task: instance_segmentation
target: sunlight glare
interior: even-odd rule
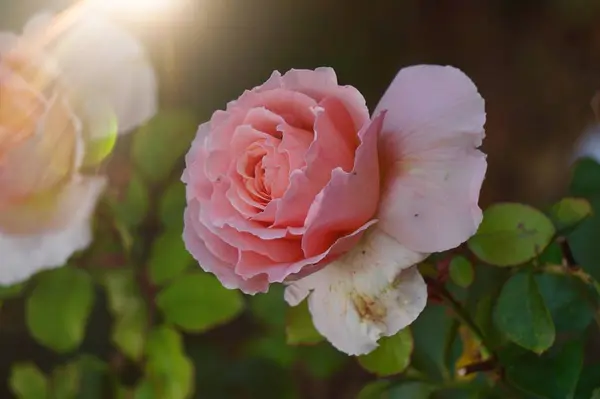
[[[120,12],[135,14],[143,14],[164,12],[173,2],[173,0],[86,0],[95,7],[103,9],[107,11]]]

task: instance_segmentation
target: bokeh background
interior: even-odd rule
[[[244,90],[264,82],[275,69],[334,67],[341,83],[358,87],[372,110],[397,71],[404,66],[421,63],[452,64],[471,76],[486,100],[488,119],[484,148],[490,164],[482,195],[482,205],[509,199],[542,206],[558,198],[564,192],[572,150],[581,133],[596,121],[589,102],[600,87],[600,0],[302,0],[171,0],[173,7],[159,15],[121,14],[118,21],[144,42],[159,74],[163,108],[183,107],[190,111],[194,124],[198,125]],[[273,343],[255,343],[262,349],[247,350],[248,341],[265,335],[256,319],[245,314],[232,323],[204,334],[186,336],[186,347],[196,366],[198,398],[351,398],[370,377],[342,355],[324,348],[307,347],[293,353]],[[7,383],[11,363],[22,360],[33,360],[48,371],[65,359],[38,345],[29,337],[23,321],[23,302],[15,299],[0,312],[0,398],[12,398]],[[122,368],[124,379],[134,381],[140,375],[135,366],[114,355],[109,338],[110,318],[104,302],[98,300],[81,351],[94,354]],[[54,0],[0,0],[0,29],[18,31],[32,14],[44,10],[60,11],[75,2]],[[115,192],[128,189],[130,174],[128,158],[131,136],[119,141],[106,167]],[[282,309],[255,300],[252,305],[276,323]],[[140,234],[151,236],[154,228],[150,222]]]

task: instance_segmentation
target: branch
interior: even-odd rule
[[[436,281],[428,279],[428,283],[434,288],[445,303],[452,309],[455,316],[460,322],[464,324],[481,343],[484,348],[495,358],[492,350],[493,346],[487,339],[476,324],[462,306],[443,285]]]

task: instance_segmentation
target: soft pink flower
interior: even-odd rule
[[[97,202],[106,184],[105,177],[85,174],[82,170],[86,160],[94,159],[96,144],[114,141],[117,131],[124,134],[154,115],[157,106],[156,78],[140,44],[128,33],[99,14],[82,7],[76,19],[66,24],[58,17],[45,13],[36,15],[26,24],[22,35],[0,31],[0,254],[0,286],[21,282],[40,270],[63,266],[73,253],[87,247],[92,241],[91,218]]]
[[[477,202],[486,167],[485,156],[476,149],[484,138],[485,105],[472,81],[456,68],[424,65],[401,69],[370,119],[363,96],[351,86],[339,86],[333,69],[291,70],[282,77],[276,71],[264,85],[247,92],[222,111],[217,111],[209,122],[202,125],[187,157],[183,179],[187,186],[184,239],[188,248],[204,269],[215,274],[227,288],[239,288],[248,293],[265,292],[271,282],[286,282],[286,300],[294,306],[309,295],[309,305],[316,328],[337,348],[349,354],[364,354],[376,348],[379,337],[392,335],[412,322],[426,305],[427,287],[414,266],[430,253],[455,248],[475,233],[483,216]]]

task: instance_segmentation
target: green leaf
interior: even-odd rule
[[[589,399],[600,399],[600,388],[595,389],[592,393],[592,397]]]
[[[298,358],[305,366],[307,371],[316,378],[323,380],[329,379],[345,365],[349,358],[346,355],[332,347],[328,342],[322,342],[316,345],[296,347]]]
[[[529,394],[548,399],[559,399],[572,398],[583,366],[583,347],[580,341],[572,341],[567,343],[561,348],[557,348],[541,357],[528,353],[505,366],[507,381],[512,385]]]
[[[549,311],[545,304],[533,275],[521,272],[511,277],[504,285],[501,292],[494,310],[494,321],[499,330],[512,341],[523,347],[539,354],[544,352],[553,344],[555,337],[555,327]]]
[[[400,384],[391,388],[387,393],[389,399],[427,399],[431,398],[436,389],[434,385],[428,383],[422,382],[404,382]]]
[[[148,336],[146,351],[147,358],[146,371],[148,379],[152,385],[154,392],[158,398],[181,399],[188,398],[193,391],[194,387],[194,369],[193,364],[189,358],[185,355],[181,337],[176,331],[167,327],[164,326],[155,328]]]
[[[573,256],[576,262],[584,269],[596,279],[600,279],[600,252],[598,249],[598,244],[600,241],[600,196],[589,199],[593,209],[593,215],[579,224],[576,229],[567,235],[567,240]]]
[[[589,325],[592,321],[594,316],[594,311],[587,299],[584,296],[586,288],[579,281],[565,275],[543,274],[535,276],[542,297],[552,316],[557,332],[575,332],[582,333]]]
[[[274,331],[267,334],[263,334],[249,341],[248,342],[245,348],[245,357],[253,357],[267,359],[285,368],[290,367],[296,359],[297,355],[297,347],[286,344],[286,338],[282,331]]]
[[[563,263],[563,253],[560,245],[556,241],[552,242],[538,258],[539,263],[543,265],[547,264],[551,264],[558,265]]]
[[[449,267],[449,274],[452,281],[459,286],[465,288],[469,287],[472,283],[474,279],[474,272],[473,267],[471,263],[468,259],[463,256],[455,256],[451,261]]]
[[[69,267],[62,267],[40,275],[36,285],[26,302],[26,316],[27,324],[32,335],[39,343],[61,353],[72,351],[80,345],[83,339],[88,318],[91,311],[94,299],[94,287],[91,278],[85,271]]]
[[[242,312],[244,305],[242,294],[238,291],[224,288],[214,276],[204,273],[195,273],[182,276],[167,286],[157,295],[156,303],[165,316],[166,321],[175,325],[187,331],[202,332],[230,321],[236,317]]]
[[[591,158],[584,158],[577,161],[572,171],[572,176],[569,190],[572,195],[578,197],[588,197],[600,194],[600,164]]]
[[[465,306],[466,309],[489,342],[494,347],[501,346],[505,339],[495,326],[493,320],[493,308],[504,284],[510,276],[507,269],[492,266],[484,264],[478,264],[475,268],[477,271],[474,282],[469,289],[468,296]]]
[[[178,231],[181,233],[183,230],[183,215],[186,204],[186,192],[185,185],[180,181],[178,180],[168,186],[160,200],[159,207],[159,211],[160,219],[163,225],[167,230]]]
[[[281,328],[282,332],[286,322],[286,312],[288,308],[284,300],[284,285],[272,285],[267,293],[254,295],[249,298],[249,307],[254,317],[258,319],[265,324],[278,330]]]
[[[107,397],[103,389],[108,370],[107,364],[92,356],[88,355],[83,355],[77,360],[77,364],[80,370],[80,381],[77,399],[103,399]]]
[[[47,377],[32,362],[14,364],[11,368],[10,379],[9,383],[12,391],[19,399],[41,399],[48,398],[48,384]]]
[[[121,315],[116,321],[113,326],[113,331],[111,336],[112,340],[121,351],[128,357],[133,360],[139,360],[143,353],[145,335],[145,331],[148,324],[147,312],[144,306],[140,305],[137,309],[132,309],[129,313]]]
[[[115,318],[115,322],[112,330],[111,339],[122,352],[131,359],[135,361],[139,360],[142,355],[145,341],[145,335],[148,324],[148,315],[145,302],[134,279],[132,270],[121,270],[108,273],[104,276],[104,285],[106,289],[108,300],[110,310]]]
[[[155,284],[160,285],[180,275],[189,267],[195,263],[194,259],[186,249],[182,237],[181,231],[171,231],[169,230],[160,235],[153,244],[149,261],[149,266],[150,278]]]
[[[133,395],[133,399],[158,399],[156,395],[155,394],[152,384],[148,381],[142,381],[135,389]]]
[[[112,270],[106,273],[102,277],[102,284],[106,290],[109,309],[114,316],[118,316],[129,311],[130,308],[135,308],[137,304],[141,299],[139,289],[134,278],[133,270],[128,269],[126,270]]]
[[[324,340],[323,336],[318,332],[314,326],[311,315],[309,311],[307,301],[303,301],[296,306],[287,308],[286,315],[286,329],[287,343],[292,345],[305,344],[315,344]]]
[[[389,390],[391,385],[390,381],[386,380],[378,380],[369,383],[362,388],[357,395],[356,399],[382,399],[386,398],[385,393]]]
[[[412,361],[412,366],[422,372],[428,375],[434,380],[441,380],[445,377],[449,378],[449,372],[445,363],[445,351],[447,338],[450,334],[454,320],[447,311],[447,307],[434,304],[427,306],[411,326],[414,342]]]
[[[51,398],[56,399],[72,399],[76,397],[79,389],[80,379],[80,369],[78,363],[75,362],[64,365],[58,367],[53,371],[51,381]]]
[[[113,200],[111,203],[116,219],[129,228],[133,228],[138,226],[143,221],[147,214],[149,209],[149,196],[148,191],[143,181],[138,175],[134,174],[130,179],[129,184],[122,200]]]
[[[197,130],[198,122],[193,113],[182,110],[173,109],[163,111],[158,114],[135,134],[132,149],[132,156],[136,166],[148,181],[155,182],[161,181],[167,178],[177,163],[188,149]]]
[[[550,242],[555,232],[552,222],[540,211],[526,205],[515,203],[494,204],[484,212],[484,218],[476,234],[468,241],[468,245],[472,252],[480,259],[490,264],[498,266],[514,266],[522,264],[540,255]]]
[[[361,366],[367,370],[381,377],[384,377],[400,373],[406,369],[410,363],[410,359],[413,348],[413,338],[410,328],[405,328],[392,337],[382,337],[379,342],[379,346],[371,353],[358,357],[358,361]]]
[[[600,387],[600,364],[596,364],[594,365],[587,365],[583,368],[578,380],[576,392],[573,399],[588,399],[592,396],[594,391]]]
[[[577,225],[592,214],[592,207],[588,200],[581,198],[565,198],[553,205],[550,211],[550,215],[557,230],[562,231],[575,227]]]

